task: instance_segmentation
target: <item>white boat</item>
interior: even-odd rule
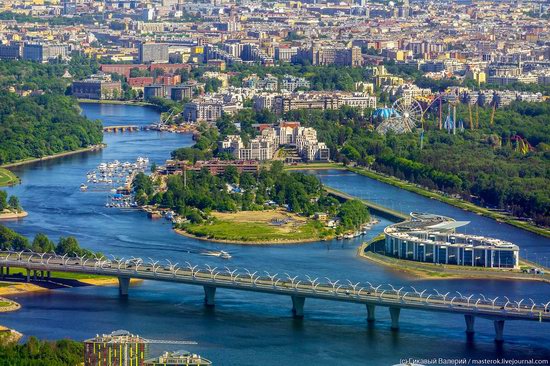
[[[224,259],[229,259],[233,257],[227,252],[225,251],[207,251],[200,254],[202,254],[208,256],[212,256]]]
[[[80,190],[82,191],[86,191],[88,188],[88,186],[83,183],[80,185]]]

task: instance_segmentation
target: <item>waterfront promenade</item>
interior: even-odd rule
[[[474,318],[485,318],[494,322],[496,341],[502,341],[505,320],[521,320],[541,322],[550,322],[550,301],[543,303],[521,300],[514,301],[504,297],[466,296],[458,292],[454,294],[407,288],[397,288],[392,285],[376,285],[369,283],[355,283],[341,279],[317,278],[294,276],[287,274],[282,275],[256,271],[211,267],[201,268],[188,263],[184,266],[180,266],[167,260],[163,263],[150,259],[147,263],[140,258],[123,259],[89,258],[78,258],[28,252],[5,252],[0,252],[0,274],[9,273],[9,267],[26,268],[28,281],[32,278],[48,278],[50,271],[91,274],[116,277],[119,281],[119,294],[127,297],[131,278],[179,283],[199,286],[203,286],[205,295],[205,304],[212,307],[215,303],[215,297],[217,288],[290,296],[292,304],[292,311],[295,317],[303,317],[306,298],[362,304],[367,306],[368,321],[375,322],[375,310],[377,306],[389,308],[393,330],[399,328],[399,317],[401,309],[430,311],[436,313],[450,313],[465,316],[467,332],[474,332]]]

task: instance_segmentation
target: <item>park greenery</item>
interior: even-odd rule
[[[0,190],[0,215],[4,210],[15,211],[13,212],[18,212],[22,210],[18,197],[14,195],[9,196],[9,199],[7,192]]]
[[[102,142],[102,132],[101,123],[97,121],[91,121],[79,114],[78,108],[73,99],[62,95],[49,93],[41,95],[22,97],[10,92],[0,91],[0,164],[4,164],[31,158],[40,158],[48,155],[75,150]]]
[[[32,243],[24,236],[12,230],[5,226],[0,225],[0,250],[9,250],[16,251],[31,250],[37,253],[49,253],[54,252],[59,255],[66,255],[70,257],[79,256],[94,257],[94,253],[87,249],[81,248],[76,238],[71,236],[67,237],[61,237],[56,245],[53,241],[52,241],[45,235],[41,233],[36,234],[32,242]]]
[[[357,229],[370,219],[367,207],[358,201],[349,201],[342,204],[334,198],[326,194],[318,178],[304,173],[284,171],[282,162],[273,162],[269,169],[263,168],[256,174],[248,172],[239,173],[235,166],[228,166],[224,173],[216,176],[204,169],[197,172],[190,171],[183,175],[171,175],[165,179],[166,189],[162,190],[155,189],[155,182],[143,173],[136,176],[133,186],[137,202],[141,205],[154,205],[161,208],[171,209],[186,220],[180,228],[193,228],[185,225],[201,224],[207,222],[218,226],[222,224],[210,213],[219,212],[260,211],[281,208],[289,212],[308,218],[319,212],[324,212],[333,217],[337,216],[342,224],[337,227],[337,233]],[[248,229],[254,236],[258,236],[253,227],[249,225]],[[307,229],[319,229],[318,225],[311,224]],[[210,231],[216,229],[211,226]]]
[[[331,149],[333,159],[347,164],[354,162],[361,166],[421,185],[426,188],[460,196],[469,201],[509,212],[516,216],[530,218],[543,227],[550,225],[550,194],[549,188],[550,128],[547,122],[550,117],[550,103],[524,103],[516,102],[509,106],[497,109],[495,114],[494,125],[490,125],[491,108],[479,108],[480,129],[469,130],[468,108],[459,105],[457,119],[465,121],[466,130],[455,135],[437,129],[435,118],[427,115],[423,147],[420,149],[420,137],[418,133],[380,135],[373,130],[373,121],[369,119],[370,112],[345,107],[338,110],[301,110],[291,111],[286,114],[286,120],[298,120],[304,125],[316,128],[320,140],[326,142]]]
[[[53,342],[51,341],[43,341],[31,336],[25,343],[20,344],[9,342],[0,342],[0,366],[75,366],[83,363],[84,348],[81,342],[66,339]]]
[[[14,185],[19,182],[19,178],[12,172],[9,170],[4,168],[0,168],[0,187],[5,186],[9,186]]]

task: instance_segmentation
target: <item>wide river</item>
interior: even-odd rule
[[[306,300],[304,320],[294,320],[291,315],[291,300],[285,297],[219,289],[215,309],[204,308],[202,288],[146,281],[131,288],[129,299],[119,299],[117,287],[84,287],[16,296],[23,308],[18,312],[0,315],[0,324],[15,328],[25,334],[47,339],[68,337],[79,340],[118,329],[125,329],[151,339],[194,340],[199,344],[188,349],[214,361],[216,365],[273,365],[290,364],[313,365],[394,365],[404,358],[484,358],[550,359],[550,329],[547,324],[532,322],[507,322],[505,328],[505,344],[495,345],[492,321],[477,319],[475,339],[466,340],[464,317],[417,311],[402,311],[399,332],[391,332],[388,309],[378,308],[376,325],[370,327],[366,321],[366,310],[363,306],[322,301]],[[100,162],[133,160],[140,156],[146,156],[156,163],[163,163],[174,148],[192,145],[191,135],[149,132],[105,134],[106,149],[99,152],[81,154],[17,168],[15,172],[22,178],[22,184],[7,190],[17,195],[30,215],[22,220],[6,224],[29,238],[41,231],[56,240],[61,236],[74,235],[84,247],[107,254],[148,257],[200,264],[246,268],[252,270],[315,276],[315,277],[398,285],[490,296],[507,296],[514,299],[531,298],[538,302],[550,300],[550,287],[544,283],[489,280],[419,280],[357,258],[356,250],[361,240],[322,242],[301,245],[259,246],[244,246],[215,244],[176,235],[166,220],[149,220],[143,212],[105,208],[106,192],[80,192],[79,185],[86,180],[86,172],[95,168]],[[531,256],[550,257],[550,240],[375,181],[346,171],[312,172],[328,185],[403,211],[419,210],[447,215],[472,222],[465,230],[514,241]],[[158,113],[146,107],[111,105],[82,104],[83,113],[92,119],[99,118],[106,124],[148,124],[159,119]],[[200,255],[204,249],[223,249],[234,255],[230,261]],[[366,238],[378,234],[389,222],[383,219]]]

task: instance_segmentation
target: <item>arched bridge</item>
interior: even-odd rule
[[[111,126],[104,126],[103,128],[103,132],[115,132],[113,133],[122,132],[131,132],[140,131],[142,128],[140,126],[134,125],[115,125]]]
[[[400,309],[420,310],[464,315],[468,333],[474,332],[474,318],[486,318],[494,322],[497,341],[503,341],[504,320],[522,320],[542,322],[550,322],[550,301],[546,303],[537,303],[531,299],[514,301],[505,296],[492,299],[481,294],[465,296],[457,291],[453,294],[402,287],[398,288],[391,285],[375,285],[368,282],[364,284],[326,278],[322,280],[308,276],[303,277],[265,272],[225,268],[221,269],[209,266],[201,267],[187,262],[183,265],[166,260],[162,263],[151,259],[145,261],[140,258],[123,259],[99,257],[94,258],[62,256],[49,253],[15,252],[0,251],[0,274],[9,273],[9,266],[27,269],[27,281],[31,280],[32,270],[35,276],[47,274],[48,279],[51,271],[109,276],[118,278],[120,295],[127,296],[131,278],[203,286],[205,294],[205,305],[214,306],[216,289],[221,288],[289,296],[292,301],[292,311],[295,317],[303,317],[305,298],[311,298],[361,304],[366,305],[369,323],[375,321],[375,308],[379,306],[389,308],[393,329],[398,329]]]

